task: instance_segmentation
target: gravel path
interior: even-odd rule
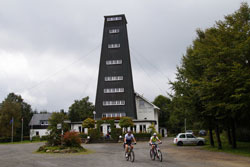
[[[133,163],[126,161],[124,157],[124,151],[121,143],[112,144],[94,144],[82,145],[86,148],[94,151],[95,152],[87,155],[81,154],[38,154],[33,152],[44,143],[17,144],[9,145],[0,145],[0,167],[94,167],[98,166],[107,167],[113,167],[117,166],[122,167],[166,167],[212,167],[249,167],[250,162],[250,158],[232,155],[223,153],[201,150],[200,147],[195,146],[181,147],[174,146],[172,143],[172,139],[165,139],[160,147],[163,153],[163,162],[149,160],[149,147],[147,142],[140,142],[135,145],[135,162]]]

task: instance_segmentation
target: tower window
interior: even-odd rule
[[[117,21],[122,20],[122,17],[111,17],[107,18],[107,21]]]
[[[107,76],[106,78],[105,76],[105,81],[116,81],[123,80],[123,76]]]
[[[122,113],[116,112],[118,113],[103,113],[102,116],[103,118],[110,117],[122,117],[126,116],[126,113]]]
[[[115,101],[103,101],[103,106],[110,106],[121,105],[125,105],[125,100],[117,100]]]
[[[106,88],[105,90],[104,88],[104,93],[119,93],[124,92],[124,88]]]
[[[119,33],[119,29],[109,29],[109,32],[110,34]]]
[[[108,44],[108,48],[120,48],[120,44]]]
[[[106,65],[111,65],[122,64],[122,60],[107,60],[106,63]]]

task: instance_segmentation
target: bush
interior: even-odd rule
[[[79,134],[80,138],[86,139],[88,135],[84,133],[81,133]]]
[[[92,141],[99,140],[101,137],[101,135],[98,129],[91,129],[93,128],[89,129],[88,134],[90,136],[90,140]]]
[[[51,131],[51,132],[48,136],[47,141],[47,145],[52,146],[62,145],[61,144],[61,134],[57,133],[58,132]]]
[[[64,134],[63,141],[64,145],[70,147],[80,147],[81,145],[81,140],[79,134],[76,132],[67,132]]]
[[[47,141],[48,139],[48,135],[44,136],[43,136],[39,139],[42,141]]]
[[[119,140],[119,136],[122,135],[122,129],[120,128],[113,128],[111,131],[111,136],[113,140],[118,141]]]
[[[151,133],[134,133],[134,137],[137,138],[150,138],[151,137]]]
[[[33,136],[32,139],[32,141],[40,141],[40,136]]]

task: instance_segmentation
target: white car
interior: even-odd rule
[[[200,137],[197,137],[190,133],[179,133],[176,137],[175,139],[174,137],[174,144],[177,144],[178,146],[187,145],[193,144],[198,145],[204,145],[205,143],[205,139]]]

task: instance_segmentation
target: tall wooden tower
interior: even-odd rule
[[[127,27],[127,23],[125,15],[113,15],[111,16],[105,16],[102,45],[100,61],[99,70],[96,98],[95,106],[96,114],[96,118],[100,119],[104,117],[118,117],[127,116],[135,119],[137,118],[135,102],[135,97],[133,83],[131,64],[128,40]]]

